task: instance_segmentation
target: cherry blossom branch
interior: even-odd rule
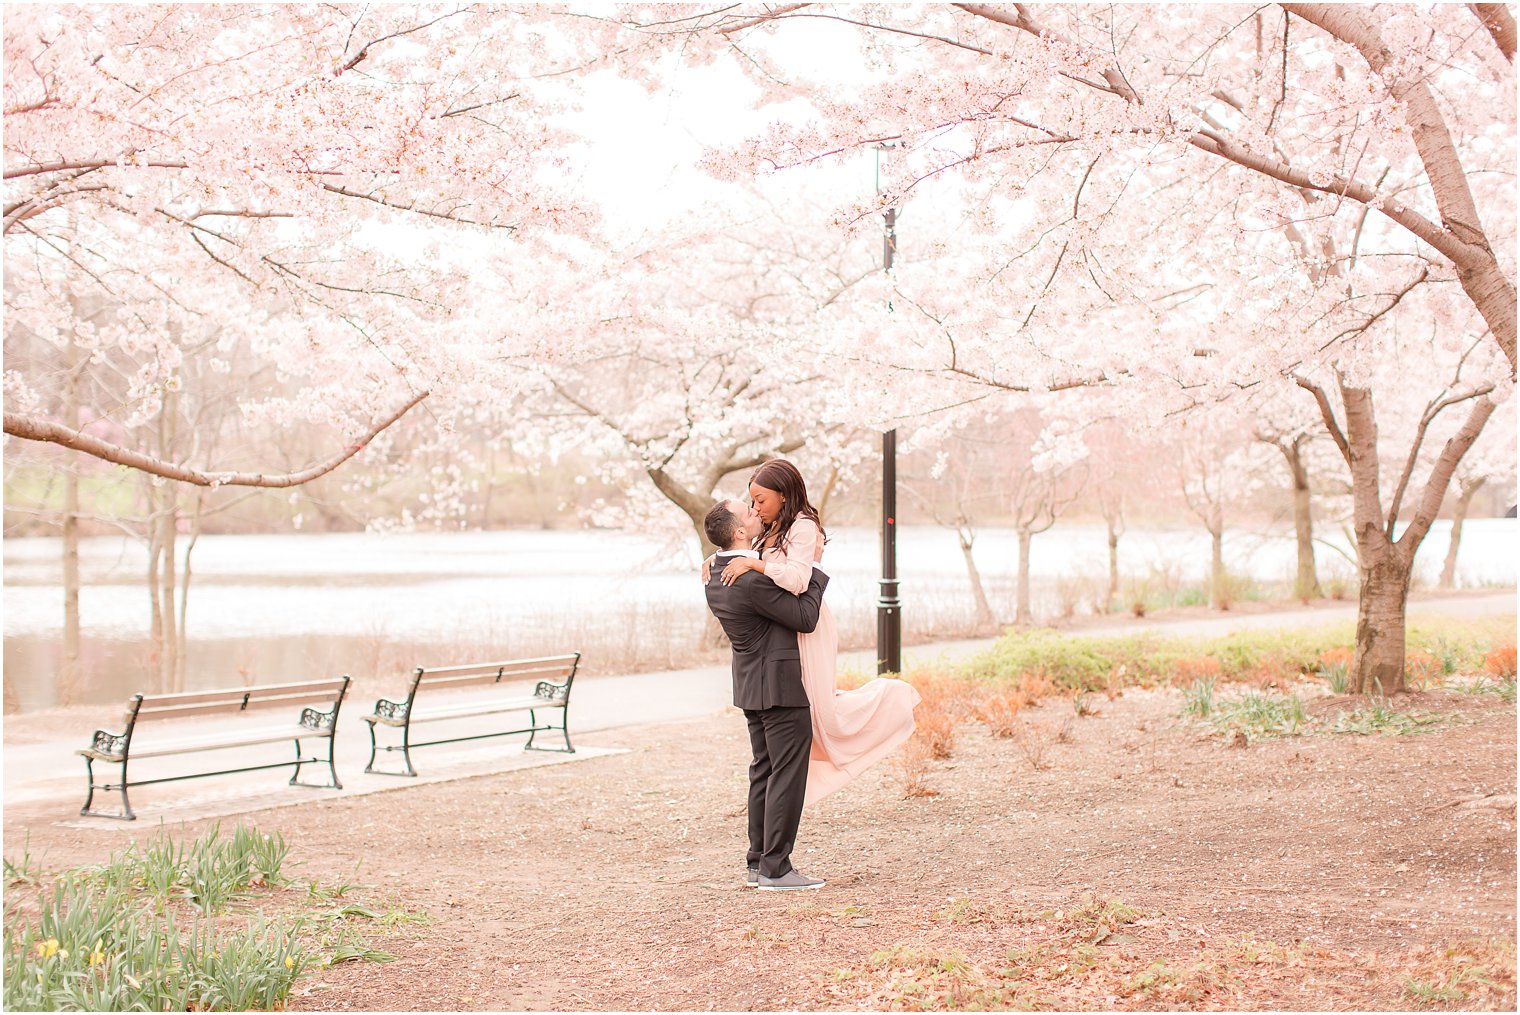
[[[1395,293],[1391,294],[1391,299],[1385,306],[1368,316],[1364,322],[1343,330],[1330,338],[1320,348],[1321,352],[1342,339],[1365,332],[1400,304],[1413,290],[1426,281],[1429,275],[1429,264],[1421,265],[1420,274]]]
[[[1443,222],[1439,225],[1349,176],[1319,183],[1284,162],[1253,152],[1208,128],[1184,138],[1191,146],[1273,179],[1306,190],[1347,197],[1374,208],[1451,260],[1463,285],[1509,360],[1512,378],[1516,367],[1516,293],[1514,284],[1502,273],[1487,240],[1463,169],[1428,80],[1420,77],[1396,80],[1390,85],[1393,96],[1410,107],[1411,135],[1426,171]],[[1354,5],[1288,4],[1281,7],[1359,51],[1375,73],[1389,73],[1396,62],[1364,8]],[[1065,45],[1077,46],[1034,20],[1025,5],[1016,4],[1011,15],[1006,8],[972,4],[956,4],[966,13]],[[1110,87],[1095,86],[1139,105],[1140,99],[1115,67],[1102,72]]]
[[[379,44],[392,39],[402,37],[427,28],[439,22],[464,12],[457,9],[438,16],[428,21],[381,36],[363,45],[353,57],[338,68],[334,75],[336,77],[358,65],[368,54],[371,48]]]
[[[287,488],[307,483],[333,471],[364,448],[377,435],[393,424],[431,394],[425,390],[372,428],[363,436],[326,461],[297,472],[281,474],[242,472],[208,472],[169,462],[107,442],[54,422],[29,415],[4,412],[4,433],[21,439],[54,443],[103,460],[161,477],[204,487],[239,486],[274,488]]]
[[[1294,375],[1293,379],[1298,386],[1311,393],[1318,405],[1324,422],[1327,429],[1349,467],[1351,463],[1351,453],[1347,439],[1335,416],[1334,410],[1324,389],[1306,378]]]
[[[1411,567],[1415,553],[1437,515],[1454,471],[1464,455],[1476,440],[1487,421],[1497,408],[1495,402],[1485,394],[1479,397],[1458,432],[1449,439],[1437,459],[1427,480],[1414,515],[1404,533],[1395,543],[1405,567]]]
[[[515,231],[518,226],[462,216],[449,211],[439,211],[422,207],[418,202],[403,203],[372,193],[366,193],[322,180],[319,185],[328,193],[367,201],[392,209],[467,225],[510,231]],[[3,179],[8,180],[37,175],[82,170],[87,171],[119,167],[116,160],[83,160],[46,163],[4,170]],[[154,160],[145,162],[129,162],[122,165],[132,168],[167,169],[185,170],[191,167],[184,161]],[[306,170],[298,175],[313,178],[342,176],[338,171]],[[13,223],[12,205],[7,207],[4,228],[7,232]],[[15,204],[23,204],[38,198],[30,198]]]
[[[1387,531],[1392,534],[1402,500],[1415,468],[1418,455],[1430,426],[1438,415],[1447,408],[1475,398],[1486,396],[1494,390],[1494,386],[1490,384],[1464,394],[1454,394],[1435,400],[1428,404],[1420,420],[1404,467],[1390,503],[1387,521]]]
[[[1419,232],[1415,233],[1453,262],[1462,285],[1506,354],[1514,378],[1517,360],[1516,287],[1500,268],[1489,243],[1465,172],[1428,79],[1424,76],[1394,77],[1399,62],[1383,40],[1378,27],[1363,7],[1320,4],[1283,4],[1283,8],[1359,51],[1373,72],[1388,78],[1391,96],[1407,106],[1410,135],[1424,167],[1444,227],[1434,235],[1445,242],[1436,243]],[[1386,206],[1379,209],[1409,230],[1419,217],[1406,210],[1397,218]]]
[[[449,212],[443,212],[422,208],[415,201],[410,203],[400,203],[372,193],[364,193],[324,182],[320,185],[328,192],[333,194],[372,202],[386,207],[419,215],[469,225],[473,225],[513,232],[518,228],[515,224],[504,224],[463,217]]]
[[[752,27],[775,20],[788,14],[812,5],[808,3],[783,4],[776,8],[769,10],[763,15],[753,17],[716,29],[720,34],[727,35]]]

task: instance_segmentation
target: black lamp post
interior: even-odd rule
[[[877,673],[901,673],[901,603],[899,598],[896,565],[896,428],[882,433],[882,573],[878,606],[877,651]],[[895,250],[895,222],[897,208],[887,208],[884,212],[884,271],[891,271]],[[880,148],[878,146],[878,177],[879,173]]]
[[[878,605],[877,654],[877,673],[901,673],[901,608],[896,571],[896,496],[895,454],[896,432],[894,428],[882,434],[882,576],[880,580],[880,597]]]

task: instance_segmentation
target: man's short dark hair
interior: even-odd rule
[[[736,532],[740,527],[740,521],[729,507],[725,501],[718,501],[710,510],[704,518],[703,527],[707,538],[720,550],[727,550],[732,546]]]

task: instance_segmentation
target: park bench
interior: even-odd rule
[[[365,773],[416,776],[409,753],[413,748],[525,733],[530,735],[524,749],[574,753],[568,734],[568,710],[571,688],[580,657],[579,652],[558,656],[414,669],[404,700],[378,699],[373,713],[362,717],[369,727],[372,750]],[[411,739],[414,724],[471,718],[527,711],[528,726],[415,742]],[[381,772],[374,768],[377,751],[401,752],[406,769],[401,772]],[[565,746],[549,748],[535,746],[537,732],[560,732]],[[382,726],[399,729],[400,743],[379,745],[376,730]],[[442,696],[436,703],[431,700],[433,691],[472,689],[478,693]],[[530,694],[512,683],[534,679],[538,681]],[[429,703],[423,708],[417,706],[418,693],[429,688]],[[549,721],[557,710],[558,726]]]
[[[128,796],[128,787],[232,773],[295,766],[290,785],[322,785],[326,788],[342,789],[334,764],[333,747],[339,710],[350,683],[349,676],[322,680],[170,694],[136,695],[128,700],[122,733],[96,730],[89,748],[77,752],[86,760],[89,791],[81,815],[136,820]],[[295,759],[139,779],[128,778],[128,762],[279,743],[294,741]],[[141,726],[148,724],[156,730],[172,728],[172,722],[159,727],[159,721],[195,719],[190,733],[158,742],[150,738],[144,750]],[[303,764],[326,762],[332,779],[328,784],[299,783]],[[95,791],[120,791],[122,809],[120,813],[93,810]],[[120,765],[120,781],[96,784],[94,769],[96,761]],[[327,757],[303,753],[302,740],[327,740]],[[294,720],[275,723],[271,710],[301,706]],[[226,722],[205,722],[216,717],[228,717]],[[188,732],[180,727],[174,733]]]

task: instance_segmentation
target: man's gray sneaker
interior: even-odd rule
[[[751,888],[759,886],[760,876],[758,868],[752,867],[746,867],[746,885]]]
[[[771,878],[760,875],[758,882],[758,888],[762,891],[804,890],[821,888],[825,884],[825,880],[807,877],[794,869],[781,877]]]

